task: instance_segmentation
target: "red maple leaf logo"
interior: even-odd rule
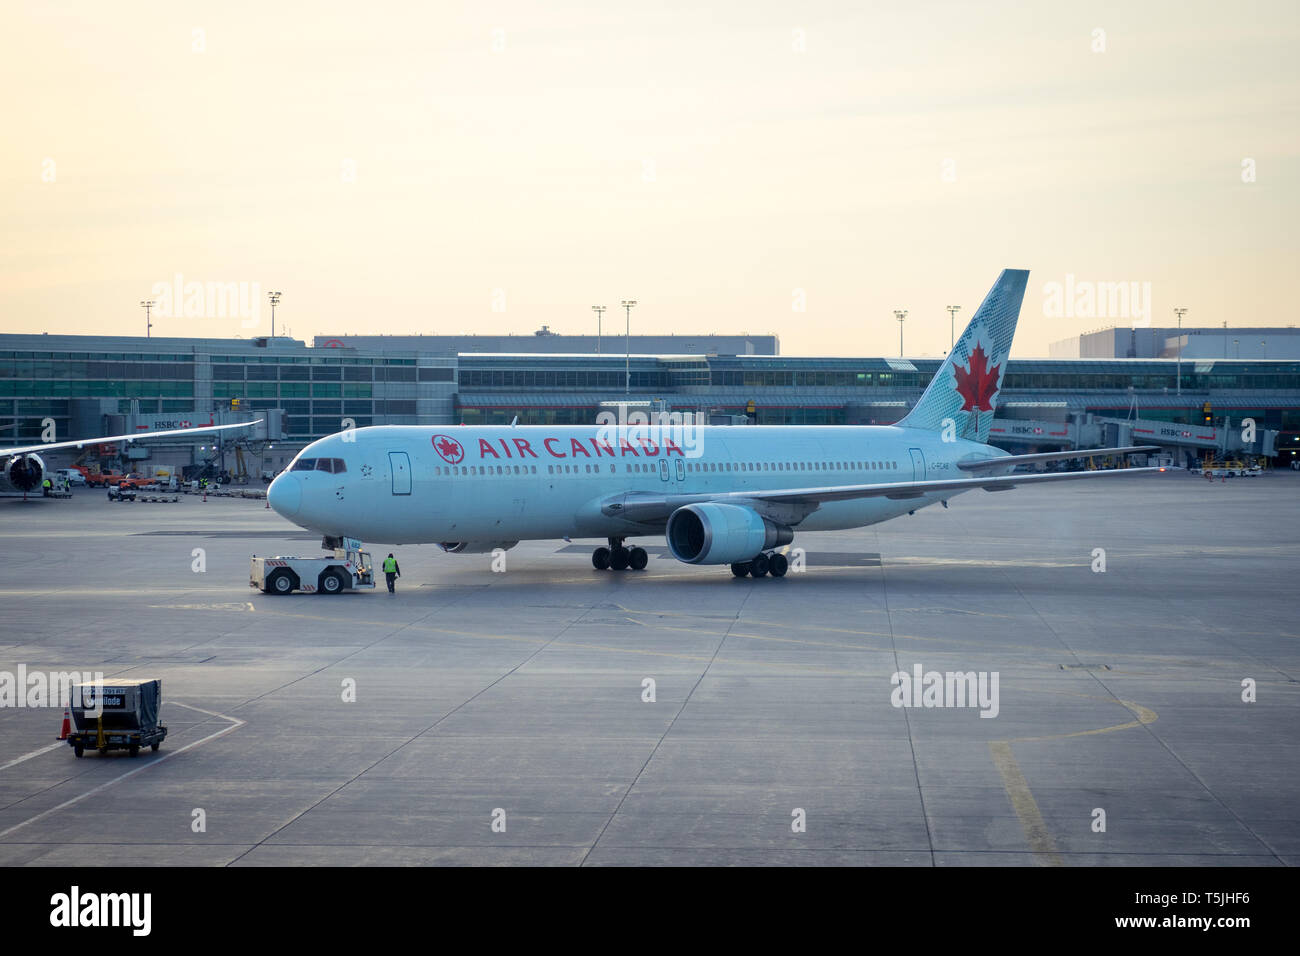
[[[433,435],[432,441],[435,451],[446,461],[451,464],[458,464],[464,459],[464,450],[459,442],[445,435]]]
[[[956,388],[964,403],[961,410],[977,412],[981,410],[992,411],[992,400],[998,389],[998,371],[1001,366],[990,366],[988,357],[983,350],[981,345],[977,344],[971,355],[970,361],[965,369],[954,365]]]

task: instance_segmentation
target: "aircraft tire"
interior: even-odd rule
[[[749,562],[737,562],[731,564],[731,571],[734,576],[738,578],[742,578],[748,575],[750,571],[750,566]]]
[[[760,578],[766,576],[770,567],[768,558],[766,554],[760,553],[753,558],[750,563],[750,573],[755,578]]]
[[[612,551],[610,557],[610,569],[617,571],[622,571],[627,569],[629,565],[629,553],[627,548],[619,547]]]
[[[637,571],[641,571],[646,568],[648,561],[648,554],[643,548],[635,547],[629,550],[629,566],[631,570]]]
[[[597,570],[607,570],[610,566],[611,553],[609,548],[601,546],[596,548],[592,553],[592,561],[593,567]]]
[[[769,555],[769,572],[773,577],[778,578],[784,577],[788,570],[788,560],[785,555],[778,552],[774,552]]]

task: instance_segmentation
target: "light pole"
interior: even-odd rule
[[[960,306],[951,305],[946,307],[950,314],[950,354],[955,344],[955,316],[956,312],[960,311]]]
[[[268,292],[268,296],[271,306],[271,338],[275,338],[275,309],[278,304],[282,293],[278,291]]]
[[[601,355],[601,321],[603,316],[603,312],[606,311],[606,307],[593,305],[591,308],[597,314],[598,320],[597,354]]]
[[[625,308],[626,316],[626,350],[625,361],[626,393],[630,395],[630,309],[638,304],[635,300],[621,300],[621,307]]]
[[[1181,396],[1181,321],[1182,317],[1188,309],[1180,307],[1176,307],[1172,310],[1176,313],[1178,321],[1178,343],[1177,360],[1176,383],[1176,395]]]
[[[894,315],[898,321],[900,328],[900,358],[903,358],[903,323],[908,313],[908,310],[894,310]]]
[[[146,312],[146,338],[151,338],[150,331],[152,326],[151,319],[151,309],[156,303],[152,300],[142,300],[139,305],[145,308]]]

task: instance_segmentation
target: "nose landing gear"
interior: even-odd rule
[[[624,548],[622,538],[609,538],[609,547],[597,547],[592,554],[592,565],[597,570],[644,570],[648,562],[648,553],[641,547]]]

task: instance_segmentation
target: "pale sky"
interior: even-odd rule
[[[623,328],[619,299],[635,298],[634,332],[776,332],[785,354],[897,355],[896,309],[907,309],[906,354],[940,355],[948,348],[950,303],[967,319],[1003,266],[1032,270],[1014,354],[1046,355],[1048,343],[1085,330],[1144,322],[1144,316],[1049,316],[1045,283],[1150,283],[1148,324],[1173,325],[1172,307],[1187,306],[1187,326],[1293,324],[1300,130],[1300,5],[1292,2],[886,3],[842,2],[608,3],[238,3],[8,3],[0,46],[4,133],[0,140],[0,332],[144,334],[143,300],[180,275],[184,282],[283,291],[276,330],[309,339],[315,334],[596,331],[591,304],[606,304],[605,332]],[[251,315],[154,316],[156,336],[266,335],[270,309]]]

